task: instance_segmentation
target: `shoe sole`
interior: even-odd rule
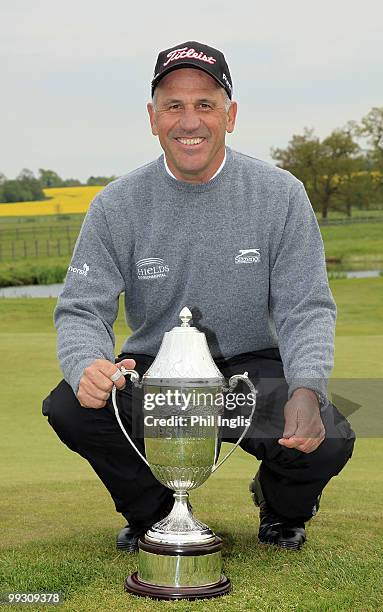
[[[131,552],[138,552],[138,546],[132,546],[121,544],[116,544],[116,549],[120,551]]]
[[[258,542],[263,545],[273,546],[277,548],[281,548],[287,550],[299,550],[302,548],[303,544],[292,543],[284,542],[276,542],[272,541],[262,540],[258,538]]]

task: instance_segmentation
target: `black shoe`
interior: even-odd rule
[[[116,541],[116,549],[128,552],[138,552],[138,540],[156,523],[169,514],[173,506],[173,499],[171,499],[165,506],[161,513],[159,513],[158,517],[149,524],[145,526],[141,525],[128,524],[118,533]],[[188,504],[190,508],[192,507]]]
[[[116,549],[128,552],[138,552],[138,540],[144,535],[148,528],[147,527],[128,525],[118,533],[116,541]]]
[[[288,520],[272,512],[268,507],[264,497],[260,483],[258,472],[250,484],[249,489],[251,493],[254,504],[260,508],[260,524],[258,536],[259,542],[265,544],[275,545],[285,549],[295,550],[299,550],[303,545],[306,540],[305,525],[303,521],[292,519]],[[320,494],[313,510],[313,515],[318,511],[319,506]]]
[[[294,550],[299,550],[303,545],[306,540],[305,523],[300,521],[287,520],[271,512],[264,501],[260,507],[260,524],[258,538],[260,543],[265,544],[275,545],[285,549]]]

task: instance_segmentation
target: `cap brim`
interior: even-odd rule
[[[228,94],[230,99],[232,94],[229,94],[226,88],[218,79],[215,75],[211,73],[208,69],[201,66],[197,65],[193,62],[187,61],[183,61],[171,66],[163,71],[156,77],[152,80],[151,87],[152,97],[156,87],[163,78],[168,74],[178,69],[185,68],[193,68],[197,70],[200,70],[206,73],[216,81],[218,85],[224,89]]]

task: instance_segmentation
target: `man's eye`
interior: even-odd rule
[[[210,104],[208,103],[200,103],[199,108],[203,109],[204,110],[208,110],[212,108]]]
[[[179,110],[180,108],[180,104],[173,104],[169,106],[169,110]]]

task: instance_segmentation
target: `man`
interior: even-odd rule
[[[130,522],[117,537],[117,548],[137,551],[137,540],[149,526],[169,512],[173,494],[158,482],[125,440],[114,417],[110,399],[113,381],[118,389],[126,426],[132,427],[132,387],[118,376],[116,365],[146,371],[158,351],[164,332],[176,325],[181,307],[190,306],[199,328],[206,332],[212,354],[225,377],[247,370],[259,389],[260,400],[251,434],[240,445],[263,462],[251,486],[254,501],[260,508],[259,542],[298,550],[306,540],[305,524],[318,510],[320,494],[330,478],[341,470],[353,452],[354,433],[326,397],[326,383],[332,368],[336,309],[327,281],[323,247],[318,225],[302,183],[286,171],[226,148],[225,135],[235,127],[237,104],[232,101],[232,80],[223,53],[202,43],[190,41],[159,53],[152,83],[152,102],[147,105],[152,132],[159,140],[165,155],[109,184],[94,199],[84,221],[55,313],[58,336],[58,355],[65,378],[44,402],[43,412],[64,443],[88,460],[111,494],[117,508]],[[115,364],[113,326],[118,310],[118,297],[124,291],[126,314],[132,332]],[[142,439],[136,442],[143,452]]]

